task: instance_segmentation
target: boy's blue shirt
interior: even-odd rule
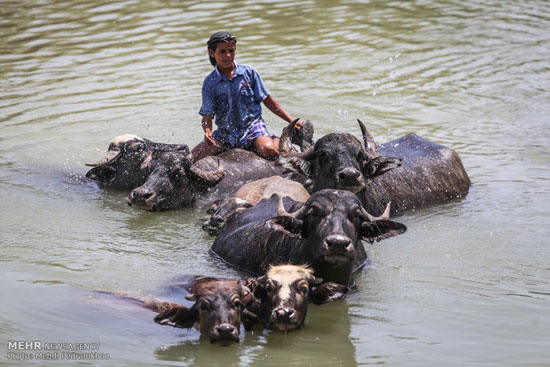
[[[235,72],[233,78],[229,80],[215,68],[204,80],[202,88],[202,106],[198,114],[208,114],[214,116],[218,131],[231,145],[235,144],[247,135],[250,128],[261,116],[261,102],[269,96],[269,92],[256,70],[252,66],[235,63]]]

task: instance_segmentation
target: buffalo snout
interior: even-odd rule
[[[280,307],[275,309],[274,309],[272,313],[272,318],[278,323],[286,323],[295,322],[296,317],[296,313],[295,310],[289,307]]]
[[[131,191],[130,195],[127,202],[131,205],[140,205],[145,206],[151,209],[153,208],[152,202],[156,195],[154,191],[148,188],[138,187]]]
[[[221,229],[225,227],[226,222],[224,218],[218,215],[214,215],[204,221],[202,227],[203,230],[206,231],[211,235],[217,235]]]
[[[324,241],[326,248],[326,253],[325,258],[329,257],[336,261],[336,257],[344,257],[340,260],[346,261],[353,260],[354,256],[354,250],[355,250],[352,239],[347,236],[343,234],[334,234],[326,237]]]
[[[345,167],[337,172],[337,188],[344,189],[354,192],[359,192],[365,188],[365,180],[361,172],[355,168],[351,167]]]
[[[211,342],[222,342],[220,343],[226,342],[239,341],[239,331],[237,327],[228,323],[225,323],[215,326],[210,334],[209,338]]]

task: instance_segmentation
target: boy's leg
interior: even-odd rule
[[[254,148],[259,155],[264,158],[269,159],[274,159],[278,157],[279,151],[279,139],[277,138],[272,139],[270,136],[262,136],[255,139],[253,143]]]

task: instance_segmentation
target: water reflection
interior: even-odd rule
[[[191,365],[201,366],[218,365],[241,366],[246,365],[279,366],[283,365],[296,366],[301,366],[319,363],[321,356],[323,361],[333,366],[356,366],[355,349],[349,338],[350,330],[350,319],[345,302],[310,307],[305,328],[294,332],[287,333],[265,330],[257,330],[253,332],[246,332],[242,334],[240,343],[225,348],[211,343],[206,339],[202,338],[198,341],[187,341],[173,345],[160,347],[155,350],[155,354],[160,360],[177,361],[183,361]]]

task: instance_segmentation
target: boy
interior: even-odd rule
[[[269,93],[258,73],[251,66],[239,64],[234,61],[236,50],[236,37],[225,31],[214,32],[207,43],[210,61],[215,69],[204,80],[202,90],[202,106],[199,112],[202,116],[202,127],[204,131],[204,140],[192,149],[193,161],[197,161],[205,156],[214,155],[234,147],[238,147],[255,151],[259,155],[267,159],[273,159],[277,157],[279,152],[279,139],[270,135],[261,114],[261,102],[275,114],[288,122],[294,120]],[[212,121],[214,117],[218,129],[212,132]],[[301,122],[297,122],[297,128],[301,127]]]

